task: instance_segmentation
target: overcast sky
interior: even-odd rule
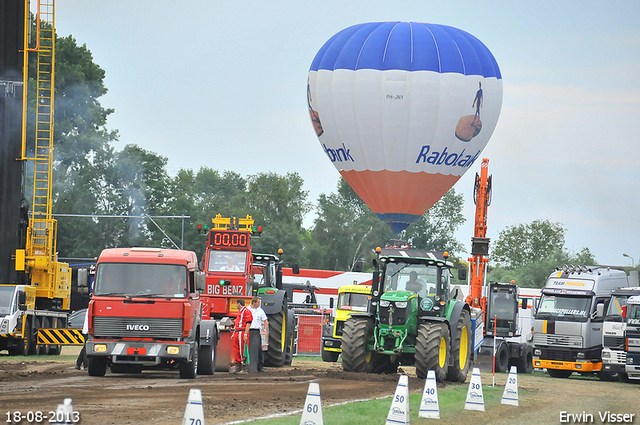
[[[120,130],[119,148],[130,142],[168,158],[170,174],[184,167],[196,171],[203,166],[234,171],[246,176],[260,172],[299,173],[314,204],[320,194],[334,192],[340,176],[322,150],[309,119],[305,95],[308,69],[319,48],[335,33],[354,24],[377,21],[412,21],[451,25],[477,36],[493,53],[502,71],[505,97],[497,127],[482,156],[490,159],[489,172],[493,177],[493,198],[488,217],[488,236],[495,240],[504,228],[541,219],[561,223],[567,230],[566,248],[575,252],[587,246],[601,264],[632,265],[623,252],[640,262],[640,16],[640,1],[459,1],[327,0],[320,2],[293,0],[264,1],[56,0],[56,28],[59,36],[71,35],[91,50],[95,62],[106,71],[105,83],[110,92],[100,99],[104,107],[116,109],[108,121],[108,128]],[[475,207],[472,200],[474,175],[481,167],[479,160],[453,187],[464,195],[466,223],[456,235],[470,249]],[[304,223],[311,226],[312,216]]]

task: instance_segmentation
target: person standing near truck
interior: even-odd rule
[[[253,319],[252,313],[245,305],[245,299],[237,299],[236,302],[238,313],[234,322],[234,330],[232,337],[233,358],[231,360],[229,369],[230,373],[237,373],[242,371],[242,367],[246,360],[245,355],[244,357],[245,346],[248,342],[249,332],[250,326]]]
[[[262,340],[261,335],[263,332],[263,327],[268,330],[268,321],[267,316],[263,309],[260,307],[261,301],[260,297],[254,296],[249,309],[251,311],[253,318],[249,331],[249,348],[250,362],[248,370],[251,373],[262,371],[264,362],[264,353],[262,350]]]

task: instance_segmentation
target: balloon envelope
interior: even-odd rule
[[[479,157],[496,126],[502,103],[502,78],[496,60],[486,46],[469,33],[449,26],[410,22],[381,22],[355,25],[336,34],[324,44],[315,57],[309,71],[307,92],[309,109],[313,125],[325,153],[352,188],[380,219],[390,225],[393,232],[397,233],[416,221],[451,188]]]

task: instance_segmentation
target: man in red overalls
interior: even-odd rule
[[[244,356],[245,346],[248,342],[249,330],[253,317],[251,311],[245,307],[245,299],[237,299],[236,304],[238,311],[237,317],[234,321],[234,331],[232,335],[232,341],[233,355],[231,359],[229,369],[230,373],[236,373],[241,371],[245,360]]]

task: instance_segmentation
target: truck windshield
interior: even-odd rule
[[[12,303],[13,295],[15,291],[15,286],[0,286],[0,316],[4,315],[8,315],[12,313]]]
[[[614,295],[611,299],[605,316],[606,320],[613,321],[622,321],[622,315],[623,309],[627,304],[627,300],[628,296],[618,296]]]
[[[337,308],[343,310],[360,311],[364,312],[368,310],[369,300],[370,302],[371,295],[366,294],[354,293],[343,293],[339,295],[338,300]]]
[[[209,251],[208,266],[207,271],[220,271],[241,273],[245,271],[247,252],[225,251],[213,250]]]
[[[630,304],[628,307],[627,317],[628,321],[629,319],[634,320],[639,320],[640,318],[640,305],[638,304]]]
[[[491,293],[491,319],[494,315],[504,319],[514,319],[517,313],[517,309],[516,294],[509,292],[499,291]]]
[[[557,320],[572,321],[588,321],[591,302],[591,297],[582,297],[562,295],[556,295],[542,294],[538,310],[536,314],[536,318],[544,319],[553,318]]]
[[[388,263],[385,270],[384,285],[384,292],[391,291],[405,290],[417,293],[421,297],[438,295],[437,284],[438,267],[421,264],[415,264],[398,262],[396,263]]]
[[[94,288],[94,295],[119,296],[155,296],[181,298],[186,298],[187,268],[181,265],[161,264],[113,263],[102,263],[97,266]]]

